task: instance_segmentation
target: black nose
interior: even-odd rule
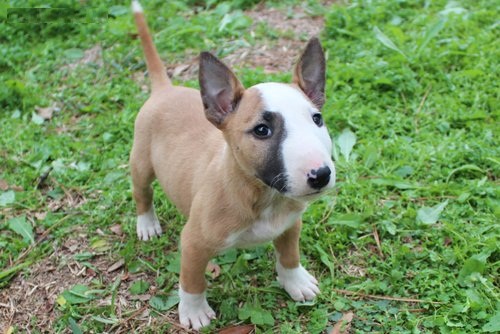
[[[328,184],[330,180],[331,171],[329,167],[325,166],[320,168],[316,170],[311,170],[309,174],[308,173],[308,178],[307,183],[313,188],[318,190],[322,188]]]

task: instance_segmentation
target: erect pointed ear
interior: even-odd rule
[[[318,38],[311,38],[308,43],[304,51],[294,69],[293,82],[298,85],[318,109],[321,109],[325,101],[325,57],[322,47]]]
[[[206,118],[218,128],[222,128],[224,121],[229,114],[234,111],[245,89],[231,70],[224,64],[214,56],[208,52],[202,52],[200,56],[199,82],[201,91],[201,95],[204,106]]]

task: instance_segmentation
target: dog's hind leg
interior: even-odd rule
[[[153,198],[153,190],[150,183],[154,180],[154,171],[148,159],[144,159],[144,157],[140,157],[141,154],[135,144],[132,152],[130,161],[133,186],[133,196],[136,203],[137,215],[137,235],[140,240],[147,240],[153,237],[161,234],[162,230],[154,209]]]

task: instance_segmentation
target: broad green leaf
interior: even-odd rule
[[[82,49],[75,48],[71,48],[64,51],[63,54],[65,57],[71,60],[76,60],[80,59],[84,57],[84,51],[80,50]]]
[[[123,172],[118,171],[114,171],[109,173],[104,177],[104,178],[103,182],[106,184],[111,184],[120,179],[124,178],[124,176]]]
[[[121,5],[114,5],[116,6],[111,6],[108,11],[108,14],[114,17],[116,17],[124,15],[129,13],[129,8]]]
[[[252,21],[249,17],[245,16],[242,12],[238,11],[234,12],[225,14],[221,21],[219,25],[219,31],[230,30],[238,30],[246,27],[250,25]]]
[[[155,309],[159,311],[166,311],[170,309],[179,303],[179,298],[178,294],[175,293],[168,296],[161,295],[152,297],[149,301],[149,305]]]
[[[245,257],[245,254],[241,254],[237,259],[233,266],[231,267],[230,272],[235,275],[248,271],[248,261]]]
[[[150,284],[147,282],[142,280],[138,280],[132,284],[129,290],[131,294],[135,295],[144,293],[149,290]]]
[[[356,142],[356,135],[349,129],[344,129],[340,135],[337,140],[337,143],[340,149],[341,153],[344,157],[346,161],[349,161],[349,158],[353,148]]]
[[[84,252],[76,254],[73,257],[75,260],[80,262],[85,261],[91,259],[94,255],[93,253],[86,251],[88,252]]]
[[[232,263],[236,262],[238,254],[237,249],[236,251],[235,247],[224,252],[217,260],[217,264],[221,265],[226,264]]]
[[[342,225],[354,228],[358,228],[361,224],[361,222],[365,219],[361,216],[356,214],[342,214],[340,215],[336,215],[332,217],[329,218],[328,223],[328,224],[337,225]]]
[[[247,303],[240,308],[238,314],[238,318],[241,320],[245,320],[250,318],[252,313],[250,304],[248,303]]]
[[[332,146],[332,154],[333,160],[337,162],[339,161],[339,156],[340,158],[339,152],[337,148],[337,144],[334,142]]]
[[[476,290],[472,289],[468,289],[467,291],[466,289],[466,295],[468,299],[470,306],[473,311],[477,311],[481,309],[484,304],[484,302],[481,297]]]
[[[404,178],[412,174],[414,171],[413,167],[405,165],[397,169],[397,170],[393,173],[399,177]]]
[[[253,312],[251,318],[251,322],[256,325],[267,325],[271,326],[274,325],[274,319],[270,312],[261,309],[257,312]]]
[[[386,36],[376,25],[373,30],[375,34],[375,37],[385,46],[399,53],[405,57],[406,59],[406,56],[394,43],[388,36]]]
[[[73,334],[83,334],[83,332],[78,325],[74,319],[70,317],[68,320],[68,322],[70,326],[70,328]]]
[[[2,280],[6,278],[7,277],[11,276],[20,270],[31,265],[32,263],[32,261],[26,261],[14,266],[8,268],[2,271],[0,271],[0,280]],[[1,289],[1,285],[0,287]]]
[[[450,172],[446,179],[446,183],[448,183],[450,179],[455,173],[466,170],[475,171],[482,174],[485,174],[485,171],[479,167],[473,164],[467,164],[456,168]]]
[[[378,158],[378,150],[376,146],[372,145],[370,146],[368,146],[365,151],[363,157],[364,164],[366,168],[370,168],[374,165]]]
[[[111,246],[106,239],[96,239],[91,243],[90,247],[95,250],[101,252],[105,251],[111,248]]]
[[[418,221],[424,224],[434,224],[439,220],[440,216],[440,215],[448,203],[448,200],[445,201],[433,207],[424,207],[420,208],[417,212],[417,221]]]
[[[106,318],[99,316],[94,316],[93,314],[92,319],[93,319],[101,323],[112,325],[113,325],[119,322],[119,320],[115,318]]]
[[[465,8],[459,6],[460,2],[454,1],[449,1],[445,7],[445,9],[439,12],[439,15],[445,16],[452,15],[462,15],[468,12]]]
[[[11,190],[7,190],[9,191],[4,192],[1,194],[0,195],[0,206],[6,206],[15,202],[15,192]]]
[[[45,121],[45,119],[36,113],[32,113],[32,116],[31,121],[36,124],[38,125],[42,125]]]
[[[78,304],[85,303],[93,299],[94,299],[94,297],[91,292],[89,288],[85,285],[77,284],[70,289],[63,291],[62,295],[68,304]]]
[[[321,309],[316,309],[311,312],[309,316],[309,320],[307,326],[308,332],[312,334],[319,334],[323,332],[326,327],[328,323],[328,313],[325,309],[319,308]]]
[[[445,18],[441,18],[441,19],[428,29],[426,33],[425,37],[423,41],[420,45],[417,52],[418,56],[421,52],[427,45],[442,29],[445,26],[446,20]]]
[[[334,275],[334,268],[333,264],[330,260],[331,256],[326,253],[321,247],[318,243],[314,245],[316,246],[315,247],[320,254],[320,259],[324,265],[325,264],[328,267],[332,276]]]
[[[61,306],[63,306],[67,304],[67,302],[65,298],[63,297],[65,296],[59,295],[56,300],[57,303]]]
[[[180,253],[178,252],[173,253],[169,254],[168,259],[168,264],[165,268],[169,271],[168,272],[178,273],[176,274],[180,273],[181,259]]]
[[[404,190],[408,189],[412,189],[419,188],[419,186],[409,182],[400,180],[384,179],[372,179],[371,182],[377,185],[385,186],[389,186]]]
[[[8,222],[8,227],[15,232],[23,237],[23,240],[29,243],[34,243],[34,238],[33,229],[30,223],[28,222],[27,221],[25,216],[21,216],[19,217],[11,218]]]
[[[497,310],[496,312],[482,328],[483,332],[496,332],[496,333],[500,332],[500,311]]]
[[[381,225],[389,234],[394,235],[396,234],[396,226],[393,222],[386,220],[385,220],[381,222]]]
[[[260,305],[247,303],[241,308],[240,308],[238,316],[240,320],[245,320],[250,318],[251,323],[258,325],[270,325],[270,326],[274,325],[274,319],[269,311],[263,309]]]
[[[462,268],[459,273],[457,281],[462,285],[466,285],[470,278],[474,274],[482,274],[484,271],[486,266],[486,262],[491,253],[488,252],[482,252],[484,253],[477,254],[472,256],[466,260]]]

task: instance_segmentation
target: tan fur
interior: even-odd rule
[[[286,231],[279,237],[273,241],[276,250],[279,255],[279,261],[283,267],[289,269],[296,268],[300,259],[299,246],[300,230],[301,232],[302,221],[298,220],[293,227]]]
[[[281,196],[273,196],[275,192],[255,177],[253,173],[259,158],[249,161],[240,152],[264,152],[264,141],[254,143],[242,139],[242,135],[254,121],[263,107],[257,89],[243,90],[238,112],[230,114],[218,129],[206,119],[199,91],[189,88],[173,86],[163,76],[164,68],[158,64],[159,58],[149,36],[142,13],[134,13],[144,47],[147,63],[153,83],[151,95],[139,112],[135,123],[134,142],[130,158],[134,198],[136,202],[138,216],[151,209],[152,201],[151,181],[157,178],[168,197],[188,219],[181,236],[182,255],[180,280],[183,290],[189,293],[202,293],[206,287],[204,272],[210,258],[226,247],[225,240],[233,233],[247,228],[259,218],[263,210],[271,206],[277,209],[276,215],[284,215],[293,212],[301,213],[305,207],[303,203]],[[301,224],[300,220],[274,242],[281,257],[281,263],[286,268],[294,268],[299,265],[298,242]]]

